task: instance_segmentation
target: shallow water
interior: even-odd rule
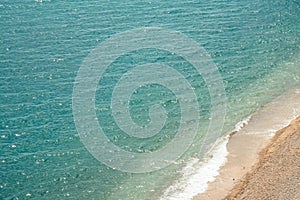
[[[237,123],[286,90],[300,83],[300,40],[300,4],[296,1],[279,1],[265,2],[260,0],[250,1],[212,1],[208,2],[190,1],[186,2],[178,1],[167,2],[113,1],[39,1],[28,0],[24,1],[0,1],[0,70],[0,110],[1,164],[0,197],[4,199],[42,199],[68,198],[75,199],[158,199],[166,188],[173,184],[181,175],[183,167],[191,160],[198,158],[204,135],[208,129],[211,99],[204,81],[184,58],[165,51],[154,49],[145,49],[122,56],[112,64],[99,84],[96,94],[95,106],[98,119],[108,137],[117,145],[130,152],[140,152],[155,151],[171,141],[175,136],[181,113],[175,97],[168,89],[157,85],[142,88],[132,98],[131,109],[133,120],[142,126],[146,125],[149,118],[147,106],[165,99],[164,106],[169,113],[165,126],[159,136],[147,141],[128,137],[113,122],[110,111],[105,109],[110,106],[110,97],[113,87],[122,75],[137,64],[156,63],[172,64],[173,68],[182,73],[196,91],[201,114],[200,127],[189,150],[178,160],[168,167],[158,171],[145,174],[132,174],[114,170],[99,162],[89,153],[81,141],[74,123],[72,107],[72,98],[74,82],[78,71],[90,51],[115,34],[135,28],[146,27],[159,27],[165,29],[178,31],[195,41],[207,51],[218,68],[224,83],[227,100],[227,112],[223,134],[229,133]],[[219,134],[209,133],[215,140]],[[153,99],[142,95],[152,93]]]

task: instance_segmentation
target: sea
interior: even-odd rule
[[[300,84],[300,0],[275,0],[271,1],[255,0],[214,0],[210,1],[198,0],[170,1],[146,0],[82,0],[0,0],[0,184],[0,199],[93,199],[97,200],[136,199],[154,200],[178,199],[187,200],[206,189],[207,185],[218,173],[218,168],[225,162],[227,153],[225,145],[231,132],[242,127],[252,114],[277,97]]]

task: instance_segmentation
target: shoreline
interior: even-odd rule
[[[257,164],[261,158],[261,153],[264,149],[269,147],[280,132],[290,126],[291,121],[300,116],[300,86],[297,86],[278,97],[264,106],[252,115],[247,124],[242,128],[230,134],[229,142],[226,144],[228,154],[226,163],[219,169],[219,175],[216,176],[214,181],[208,183],[208,187],[204,192],[194,196],[193,200],[211,199],[215,200],[222,199],[237,199],[229,194],[238,194],[246,185],[238,187],[241,183],[245,182],[245,178]]]

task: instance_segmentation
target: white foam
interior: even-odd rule
[[[228,152],[226,146],[230,136],[226,136],[217,140],[216,144],[209,154],[213,156],[205,161],[202,161],[197,158],[192,158],[182,170],[183,176],[172,185],[164,191],[163,196],[159,199],[164,200],[184,200],[191,199],[198,194],[203,192],[208,188],[208,183],[214,181],[216,176],[220,174],[218,171],[222,165],[224,165],[227,159]]]
[[[242,128],[248,124],[251,119],[252,116],[251,115],[249,116],[243,120],[239,122],[235,125],[235,130],[234,128],[233,132],[237,131],[235,132],[239,132]]]
[[[51,0],[36,0],[34,1],[40,3],[45,2],[51,2]]]

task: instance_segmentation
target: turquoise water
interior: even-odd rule
[[[154,103],[162,103],[168,112],[168,119],[165,127],[159,135],[149,140],[143,140],[132,138],[121,132],[114,123],[108,110],[102,108],[109,108],[112,87],[125,72],[138,64],[151,63],[172,63],[174,68],[182,73],[195,88],[200,106],[201,126],[191,147],[177,163],[158,171],[145,174],[132,174],[111,169],[94,158],[86,149],[82,143],[76,129],[72,112],[72,96],[74,83],[78,70],[90,51],[115,34],[135,28],[144,27],[158,27],[171,30],[179,31],[195,41],[210,54],[223,79],[227,98],[227,112],[223,135],[233,129],[234,125],[286,90],[300,83],[300,3],[295,0],[273,1],[251,0],[243,1],[175,1],[169,2],[151,1],[147,2],[139,1],[36,1],[32,0],[14,1],[0,0],[0,7],[0,112],[1,160],[0,199],[157,199],[162,193],[180,174],[180,169],[193,157],[197,157],[204,133],[208,128],[210,108],[210,97],[203,79],[198,75],[194,75],[190,64],[181,57],[165,51],[154,49],[145,49],[122,56],[111,65],[103,79],[99,81],[95,102],[96,114],[108,137],[117,145],[128,151],[134,152],[155,151],[172,140],[180,118],[179,105],[173,95],[168,89],[158,85],[143,87],[132,97],[131,110],[134,122],[144,126],[149,118],[147,107]],[[142,94],[147,94],[153,90],[153,98],[147,98]]]

